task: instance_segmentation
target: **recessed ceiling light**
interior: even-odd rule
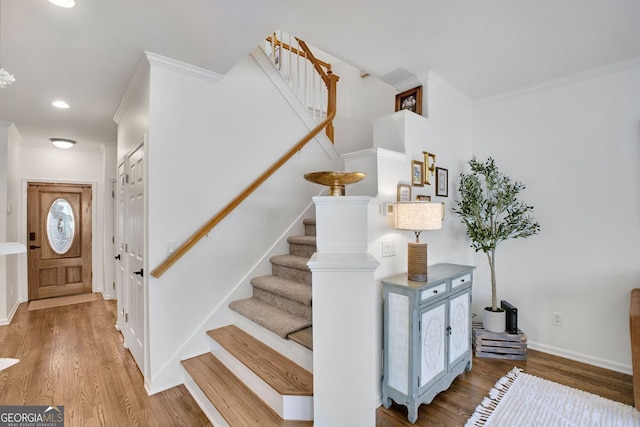
[[[74,0],[48,0],[52,3],[56,5],[61,7],[70,8],[75,6],[75,4]]]
[[[50,138],[50,141],[57,147],[63,149],[67,149],[73,147],[76,143],[76,141],[68,139],[62,138]]]
[[[69,107],[69,103],[68,105],[65,101],[59,100],[55,100],[57,101],[52,102],[52,105],[57,108],[64,109],[68,109]]]

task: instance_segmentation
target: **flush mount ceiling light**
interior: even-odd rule
[[[60,100],[56,100],[52,102],[52,104],[53,106],[60,109],[67,109],[71,106],[64,101]]]
[[[61,7],[70,8],[75,6],[75,4],[74,0],[48,0],[52,3],[56,5]]]
[[[76,143],[76,141],[68,139],[60,138],[50,138],[50,141],[57,147],[63,149],[67,149],[73,147]]]

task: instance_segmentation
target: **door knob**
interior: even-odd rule
[[[119,254],[113,258],[115,258],[115,260],[120,260],[121,259],[121,255]]]
[[[41,248],[40,246],[32,245],[30,245],[29,248],[32,249],[36,249]]]
[[[134,274],[139,275],[143,277],[143,269],[138,270],[140,271],[135,271]]]

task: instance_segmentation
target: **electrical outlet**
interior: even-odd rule
[[[563,326],[563,314],[559,312],[553,312],[552,319],[552,324],[556,326]]]
[[[391,257],[396,255],[395,241],[383,241],[382,244],[382,257]]]

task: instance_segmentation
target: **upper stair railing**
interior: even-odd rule
[[[301,40],[294,38],[297,46],[292,46],[276,39],[276,33],[267,39],[272,47],[274,65],[282,67],[286,61],[288,70],[295,70],[288,72],[289,76],[297,75],[304,76],[304,80],[298,77],[294,79],[296,83],[296,93],[313,92],[305,95],[301,99],[314,117],[323,117],[322,121],[256,179],[195,232],[158,266],[152,270],[151,275],[156,278],[160,277],[206,235],[283,165],[325,128],[328,139],[333,142],[334,131],[332,122],[336,114],[336,88],[339,77],[332,73],[330,64],[325,63],[316,59],[306,44]],[[326,86],[323,91],[326,95],[321,95],[319,90],[313,94],[317,78]],[[291,57],[303,58],[312,65],[301,67],[296,58],[295,62]],[[311,74],[316,74],[320,77],[311,77]],[[279,60],[277,54],[278,50],[280,53]]]
[[[328,111],[336,107],[336,85],[330,84],[333,79],[337,82],[338,78],[334,76],[330,64],[316,58],[305,42],[282,31],[277,31],[270,36],[262,46],[271,61],[291,87],[293,91],[318,123],[326,117]],[[326,128],[327,137],[334,143],[334,128],[332,122]]]

